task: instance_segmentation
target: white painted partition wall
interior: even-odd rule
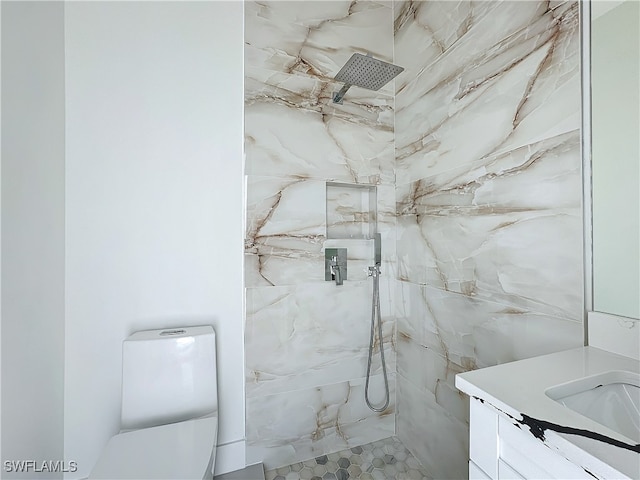
[[[67,478],[86,477],[110,437],[118,432],[120,411],[121,343],[133,331],[174,326],[213,324],[217,334],[220,414],[219,441],[217,464],[226,471],[244,467],[243,316],[242,280],[243,198],[242,150],[243,81],[243,4],[231,2],[69,2],[65,4],[66,94],[66,329],[64,440],[66,459],[78,461],[78,471]]]
[[[11,462],[36,460],[41,469],[43,460],[62,460],[63,416],[64,332],[64,57],[63,6],[61,2],[2,2],[2,150],[1,271],[2,293],[2,354],[1,411],[2,478],[61,478],[61,472],[36,473],[35,466],[26,467]]]

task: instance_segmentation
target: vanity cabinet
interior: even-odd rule
[[[469,476],[471,480],[503,479],[594,479],[589,473],[566,459],[560,454],[531,435],[526,426],[516,425],[507,417],[500,414],[493,408],[473,398],[470,403],[470,449]]]
[[[594,380],[624,373],[633,376],[640,375],[640,361],[592,347],[587,346],[456,374],[456,387],[470,397],[470,455],[469,474],[471,479],[617,479],[640,479],[640,452],[632,437],[616,431],[566,406],[546,394],[559,386],[573,385],[577,382],[591,384]]]

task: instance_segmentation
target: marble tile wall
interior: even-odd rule
[[[395,257],[394,84],[375,92],[352,87],[341,105],[331,103],[332,94],[342,86],[331,79],[354,52],[370,53],[376,58],[393,62],[393,12],[391,2],[362,1],[245,2],[245,71],[246,233],[245,258],[246,322],[245,335],[247,463],[262,461],[268,470],[388,437],[395,433],[395,293]],[[370,411],[363,401],[371,311],[372,281],[367,275],[367,266],[373,265],[373,242],[364,233],[370,216],[352,199],[359,196],[332,192],[327,206],[327,183],[376,185],[378,231],[382,234],[383,257],[381,295],[385,352],[390,367],[391,406],[381,414]],[[324,248],[345,246],[348,250],[348,278],[341,287],[324,280]],[[383,386],[379,352],[373,361],[372,400],[382,403]],[[327,208],[332,220],[331,233],[344,222],[361,222],[348,238],[327,238]]]
[[[574,1],[425,1],[398,1],[394,3],[395,61],[407,71],[396,83],[395,119],[398,281],[396,307],[398,337],[397,366],[397,435],[435,478],[466,478],[468,451],[468,400],[453,386],[455,373],[583,345],[582,242],[580,131],[580,83],[578,3]]]

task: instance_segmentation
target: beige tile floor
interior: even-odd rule
[[[391,437],[379,441],[301,462],[266,472],[265,476],[266,480],[344,480],[348,479],[371,480],[431,480],[426,471],[397,438]]]

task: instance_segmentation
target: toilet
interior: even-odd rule
[[[211,326],[196,326],[181,328],[136,332],[124,340],[122,357],[123,365],[121,427],[120,433],[111,438],[90,474],[89,479],[212,479],[215,459],[218,419],[215,332]]]

